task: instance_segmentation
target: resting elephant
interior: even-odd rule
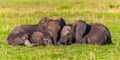
[[[84,21],[80,20],[76,22],[72,25],[68,25],[63,28],[61,32],[61,37],[58,43],[59,44],[68,44],[68,42],[76,43],[80,44],[85,43],[90,44],[94,44],[103,45],[112,43],[111,39],[111,35],[107,27],[103,25],[98,23],[92,24],[86,24]]]
[[[14,28],[7,38],[7,44],[9,45],[16,46],[23,45],[27,46],[31,45],[29,46],[33,45],[30,40],[30,37],[33,33],[34,32],[38,29],[36,28],[40,28],[37,30],[44,28],[45,27],[39,26],[39,24],[43,25],[42,22],[46,21],[46,17],[45,17],[43,18],[42,18],[38,24],[34,25],[21,25]],[[41,30],[43,31],[45,29]],[[48,39],[47,36],[46,39]],[[48,24],[47,22],[46,24]]]
[[[37,26],[38,25],[21,25],[16,27],[12,30],[12,31],[7,38],[7,44],[11,46],[16,46],[23,45],[27,46],[32,45],[30,41],[29,40],[30,37],[28,36],[32,35],[35,30],[36,30]]]
[[[31,43],[35,46],[43,45],[47,46],[45,45],[53,45],[52,40],[53,39],[49,36],[44,35],[42,32],[35,32],[31,35],[30,39]]]
[[[35,25],[21,25],[14,28],[7,38],[7,44],[9,45],[16,46],[20,45],[24,45],[29,46],[27,45],[31,45],[33,44],[29,41],[30,37],[33,33],[34,32],[35,32],[38,27],[40,28],[38,29],[43,28],[43,27],[38,26],[41,24],[42,25],[42,22],[41,21],[46,21],[46,17],[45,17],[41,19],[39,23]],[[40,23],[40,22],[41,22],[41,23]]]
[[[48,26],[47,29],[48,34],[53,38],[54,45],[57,45],[57,43],[60,37],[60,33],[62,28],[66,25],[65,21],[61,18],[54,20],[52,20],[50,21]]]
[[[53,41],[53,42],[56,46],[58,39],[59,41],[60,33],[61,29],[67,24],[65,23],[64,19],[60,18],[55,20],[53,20],[47,17],[45,17],[39,22],[38,26],[37,31],[44,33],[46,35],[48,35],[52,37]],[[42,27],[42,28],[41,29],[41,27]]]
[[[57,44],[59,45],[63,44],[64,45],[68,45],[70,41],[71,42],[74,43],[75,42],[75,38],[74,34],[75,34],[73,27],[73,25],[71,24],[67,24],[69,25],[64,26],[61,32],[61,36],[60,39]]]
[[[97,23],[93,24],[87,24],[87,27],[91,29],[87,31],[89,32],[83,39],[83,40],[87,40],[87,43],[90,44],[95,44],[102,45],[111,44],[112,43],[111,39],[111,35],[110,32],[107,27],[101,24]]]

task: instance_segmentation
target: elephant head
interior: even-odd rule
[[[83,39],[81,38],[83,38],[86,31],[87,26],[85,22],[81,20],[80,20],[76,22],[72,25],[68,25],[64,26],[61,32],[61,36],[59,41],[58,44],[69,44],[67,43],[71,41],[71,43],[77,42],[75,43],[85,42],[81,40]]]
[[[30,39],[31,43],[35,46],[44,45],[52,45],[53,44],[52,41],[53,41],[51,37],[49,35],[45,35],[41,32],[34,32],[31,37]]]
[[[11,32],[8,36],[7,39],[7,44],[9,45],[16,46],[20,45],[19,46],[23,45],[28,46],[30,45],[31,47],[31,42],[29,40],[31,33],[32,35],[35,30],[36,30],[37,26],[38,25],[19,25],[21,26],[16,26]]]
[[[11,36],[7,38],[7,44],[11,46],[22,46],[20,45],[27,46],[32,46],[31,42],[27,39],[29,38],[27,34],[19,33],[17,34],[13,35],[9,35]]]
[[[61,44],[65,44],[65,45],[69,44],[69,43],[74,41],[74,35],[75,31],[74,30],[73,25],[69,24],[65,26],[64,26],[61,32],[61,36],[60,39],[57,44],[60,45]]]

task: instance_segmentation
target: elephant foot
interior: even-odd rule
[[[35,44],[31,44],[29,40],[26,39],[24,42],[24,45],[27,46],[33,46]]]

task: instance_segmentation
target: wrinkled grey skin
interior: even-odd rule
[[[39,22],[38,25],[38,29],[37,27],[36,31],[41,32],[47,35],[48,35],[48,33],[47,29],[49,22],[53,19],[51,19],[47,17],[43,17]]]
[[[82,39],[85,40],[86,40],[88,44],[91,44],[96,45],[94,44],[102,45],[111,44],[112,43],[111,38],[111,36],[110,32],[107,27],[101,24],[97,23],[93,24],[87,24],[88,27],[90,27],[90,31],[88,30],[89,33]]]
[[[77,42],[76,43],[79,41],[79,43],[85,43],[87,42],[81,39],[83,38],[86,31],[86,23],[84,21],[80,20],[76,22],[72,25],[67,25],[62,29],[61,34],[61,35],[60,39],[58,43],[59,46],[62,42],[62,44],[66,44],[67,46],[67,42],[71,41],[71,43]]]
[[[74,34],[75,33],[73,27],[73,25],[69,25],[71,24],[64,26],[61,32],[61,36],[60,39],[57,44],[59,45],[64,44],[62,45],[67,45],[74,42],[75,39]]]
[[[58,43],[59,45],[62,44],[66,44],[67,46],[67,41],[68,41],[74,38],[75,38],[75,44],[76,43],[79,44],[87,43],[88,44],[96,44],[100,45],[111,44],[112,43],[111,39],[111,35],[107,27],[101,24],[96,23],[94,24],[87,24],[83,21],[80,20],[80,21],[75,22],[71,28],[71,26],[67,26],[70,28],[68,30],[67,27],[64,27],[61,32],[61,37]],[[72,41],[73,41],[74,41],[73,39]],[[73,44],[74,42],[72,42]],[[74,34],[71,34],[72,33]]]
[[[44,33],[46,35],[48,35],[52,37],[54,44],[55,45],[56,45],[58,40],[59,40],[60,34],[61,29],[67,24],[65,23],[64,19],[60,18],[55,20],[53,20],[47,17],[45,17],[42,19],[41,20],[38,25],[37,31]]]
[[[47,29],[49,35],[53,38],[54,44],[55,45],[57,45],[57,43],[60,37],[60,33],[62,28],[66,25],[65,21],[61,18],[54,20],[52,20],[50,21]]]
[[[52,37],[48,36],[44,36],[43,41],[44,41],[44,45],[53,45],[53,41]]]
[[[11,32],[7,38],[7,44],[10,46],[22,46],[20,45],[27,46],[31,46],[32,45],[30,41],[29,40],[29,36],[32,35],[35,30],[36,30],[37,26],[38,25],[21,25],[16,27],[11,31]]]
[[[85,33],[87,29],[87,25],[85,21],[80,20],[76,22],[73,24],[73,26],[75,30],[75,35],[76,43],[82,43],[86,43],[86,40],[82,40],[85,35]],[[78,42],[78,41],[79,41],[80,42]]]
[[[49,36],[44,35],[42,32],[34,32],[31,37],[30,40],[33,45],[34,46],[45,45],[43,46],[49,45],[53,45],[52,40],[53,39]]]
[[[49,40],[53,40],[52,43],[54,40],[54,44],[56,44],[57,40],[58,42],[59,36],[61,34],[59,34],[63,26],[66,25],[65,21],[61,18],[56,20],[59,22],[53,22],[55,21],[49,18],[45,17],[43,18],[42,18],[38,24],[34,25],[23,25],[15,27],[11,33],[9,35],[7,39],[7,44],[11,46],[16,46],[23,45],[28,46],[35,45],[34,43],[33,45],[32,39],[30,42],[30,37],[33,33],[33,32],[37,31],[41,32],[45,35],[43,41],[44,39],[44,44],[45,42],[47,46],[47,43],[49,45],[51,41]]]

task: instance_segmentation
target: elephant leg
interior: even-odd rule
[[[24,45],[27,46],[33,46],[35,44],[31,44],[29,40],[26,39],[24,42]]]
[[[81,44],[88,43],[87,40],[87,36],[86,36],[80,40],[79,40],[75,43]]]
[[[57,34],[54,33],[54,34],[51,33],[50,35],[53,39],[54,45],[57,45],[57,36],[58,38]]]
[[[54,41],[54,45],[57,45],[57,38],[55,36]]]

